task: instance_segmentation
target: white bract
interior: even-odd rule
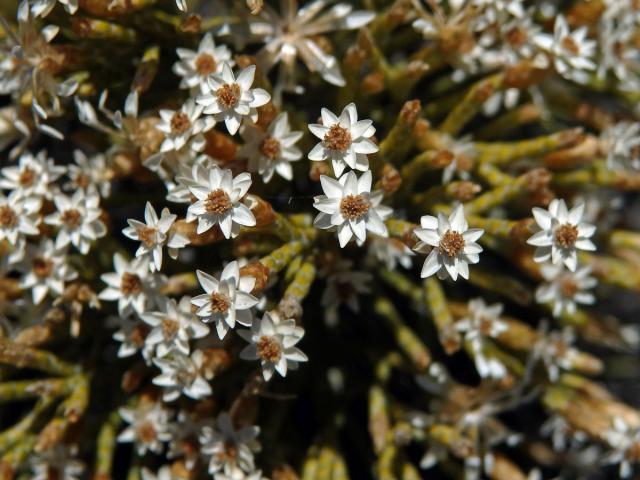
[[[266,132],[256,126],[246,125],[240,132],[246,143],[241,148],[238,153],[238,158],[248,158],[248,169],[252,172],[257,172],[261,175],[264,182],[269,183],[275,171],[283,178],[290,181],[293,177],[293,171],[291,163],[301,159],[302,153],[295,145],[302,136],[302,132],[296,131],[292,132],[289,124],[287,112],[281,112],[271,123]]]
[[[251,65],[241,71],[237,78],[228,64],[224,62],[221,73],[207,77],[207,92],[198,96],[196,100],[198,104],[204,106],[203,113],[211,115],[218,121],[224,121],[228,131],[232,136],[238,131],[244,117],[249,117],[254,123],[257,119],[257,112],[256,108],[264,105],[270,101],[270,94],[261,88],[252,88],[256,66]]]
[[[234,329],[236,322],[249,327],[252,323],[253,315],[251,310],[259,301],[250,293],[255,284],[255,278],[251,276],[241,276],[238,261],[232,261],[223,269],[219,280],[201,270],[197,271],[198,280],[206,293],[197,296],[192,299],[192,304],[199,308],[195,313],[205,322],[214,322],[220,339],[224,338],[229,329]]]
[[[421,277],[425,278],[437,273],[439,279],[443,279],[449,276],[455,281],[459,275],[468,280],[469,272],[468,265],[478,263],[479,259],[479,254],[484,249],[476,242],[483,234],[485,230],[476,228],[469,229],[462,205],[458,205],[453,210],[449,217],[439,213],[437,218],[429,215],[423,216],[421,220],[421,227],[413,231],[420,241],[414,249],[420,252],[431,249],[421,271]]]
[[[180,249],[189,244],[189,239],[177,232],[170,232],[170,229],[177,217],[175,214],[171,214],[168,208],[163,209],[159,218],[151,203],[147,202],[145,209],[145,223],[132,219],[127,220],[129,226],[122,230],[127,237],[141,242],[141,244],[136,252],[136,257],[144,257],[148,258],[151,271],[160,271],[162,264],[162,249],[165,244],[168,248],[168,252],[172,259],[176,259]]]
[[[596,231],[595,226],[581,221],[583,216],[585,206],[582,202],[569,211],[563,199],[554,199],[546,210],[536,207],[532,208],[532,212],[540,230],[527,240],[527,243],[537,247],[534,254],[534,261],[539,262],[546,262],[550,260],[553,264],[564,264],[570,271],[575,271],[577,266],[577,250],[595,251],[596,247],[590,239]]]
[[[345,107],[339,117],[324,107],[321,111],[322,124],[309,124],[310,131],[321,140],[308,154],[308,158],[313,161],[331,160],[335,176],[339,177],[347,166],[353,169],[364,171],[368,170],[369,166],[368,154],[377,152],[379,148],[370,138],[376,133],[371,120],[359,120],[355,104],[351,103]]]
[[[251,186],[251,177],[249,173],[243,172],[234,178],[230,170],[223,170],[215,166],[209,170],[208,179],[201,178],[195,179],[199,183],[187,185],[189,190],[198,200],[188,207],[186,219],[189,223],[197,219],[198,223],[197,230],[198,234],[204,233],[217,224],[225,237],[230,238],[237,236],[239,232],[240,226],[253,226],[257,223],[252,212],[242,201]]]
[[[45,223],[57,227],[56,248],[63,248],[72,243],[83,255],[88,253],[92,243],[96,240],[106,235],[107,231],[105,225],[100,219],[102,212],[99,206],[100,198],[96,192],[86,193],[82,190],[76,190],[72,197],[61,193],[55,194],[53,198],[57,211],[45,218]]]
[[[314,226],[321,229],[336,230],[341,248],[345,247],[355,234],[359,246],[366,240],[367,231],[383,237],[387,237],[388,233],[384,220],[391,215],[392,209],[380,204],[384,194],[380,191],[371,192],[372,176],[371,171],[365,171],[359,179],[353,171],[344,174],[338,181],[322,174],[320,181],[325,194],[314,197],[314,207],[321,212],[315,217]]]
[[[300,341],[304,334],[303,328],[296,325],[295,320],[291,319],[279,320],[274,318],[267,311],[261,320],[254,322],[250,330],[239,330],[238,334],[249,343],[240,353],[240,358],[247,360],[260,360],[264,380],[269,382],[275,370],[284,378],[289,370],[297,370],[299,362],[304,362],[308,360],[305,354],[295,346]]]

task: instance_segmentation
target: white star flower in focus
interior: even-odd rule
[[[314,207],[321,212],[317,216],[314,221],[314,226],[321,229],[336,230],[341,248],[345,247],[354,235],[359,245],[366,240],[367,231],[383,237],[389,236],[384,220],[391,215],[392,209],[380,204],[384,194],[380,191],[371,192],[372,176],[371,171],[365,171],[359,179],[354,172],[345,173],[338,181],[322,174],[320,181],[325,194],[314,197]]]
[[[571,271],[575,271],[577,266],[577,250],[595,251],[596,247],[590,239],[596,231],[596,226],[581,221],[583,216],[585,206],[582,202],[569,211],[563,199],[554,199],[546,210],[535,207],[531,209],[540,230],[527,240],[528,244],[537,247],[533,257],[536,262],[546,262],[550,260],[553,264],[563,264]]]
[[[357,107],[352,103],[344,108],[339,117],[324,107],[321,111],[322,124],[309,124],[310,131],[321,140],[308,154],[308,158],[313,161],[331,160],[335,176],[339,177],[347,166],[352,169],[366,171],[369,167],[369,161],[367,155],[377,152],[379,148],[370,138],[374,135],[375,129],[371,120],[358,120]]]
[[[469,229],[462,205],[457,205],[448,218],[441,213],[436,217],[426,215],[421,218],[421,227],[413,231],[420,240],[414,249],[418,251],[425,251],[429,247],[433,247],[424,263],[421,273],[422,279],[437,273],[439,279],[443,279],[449,276],[455,281],[459,275],[468,280],[469,270],[467,265],[478,263],[479,259],[479,254],[484,249],[475,242],[483,235],[484,230],[476,228]]]
[[[199,282],[206,293],[197,296],[192,299],[192,304],[199,308],[195,313],[205,322],[214,322],[220,340],[225,337],[229,329],[234,329],[236,322],[249,327],[252,323],[253,317],[251,309],[258,304],[258,299],[250,293],[255,284],[255,278],[251,276],[241,276],[238,261],[233,261],[226,265],[218,279],[200,270],[196,271]]]
[[[199,178],[197,184],[188,185],[189,191],[197,198],[196,202],[189,206],[186,217],[187,222],[197,219],[198,223],[197,230],[198,234],[204,233],[217,224],[225,237],[230,238],[237,236],[239,232],[240,226],[253,226],[257,223],[252,212],[242,201],[251,186],[251,177],[249,173],[243,172],[234,178],[230,170],[223,170],[215,166],[209,170],[209,174],[206,180]]]
[[[254,322],[250,330],[239,330],[237,334],[250,343],[240,353],[240,358],[247,360],[260,360],[264,380],[269,382],[275,370],[284,378],[289,370],[296,370],[299,362],[304,362],[308,360],[305,354],[295,346],[301,339],[305,333],[302,327],[296,326],[295,320],[291,319],[277,321],[266,311],[261,320]]]
[[[207,77],[207,91],[196,98],[198,104],[204,106],[203,113],[209,115],[213,115],[217,121],[224,121],[228,131],[232,136],[238,131],[244,117],[249,117],[254,124],[258,116],[256,108],[267,104],[271,98],[268,92],[263,89],[257,88],[252,89],[255,73],[256,65],[251,65],[241,71],[236,78],[230,66],[224,62],[221,73]]]

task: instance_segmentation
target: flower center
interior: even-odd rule
[[[571,54],[573,55],[577,55],[581,52],[580,51],[579,47],[575,41],[571,36],[567,36],[562,39],[561,44],[562,47]]]
[[[219,293],[212,293],[210,297],[211,310],[215,313],[224,313],[228,311],[230,306],[230,302],[227,296]]]
[[[559,282],[559,286],[560,294],[565,298],[573,298],[579,290],[578,285],[573,277],[569,275],[565,275]]]
[[[155,441],[157,437],[156,430],[152,422],[148,421],[143,421],[138,425],[137,430],[137,435],[140,440],[144,443],[151,443]]]
[[[528,35],[525,29],[518,27],[513,27],[506,35],[506,40],[513,46],[517,48],[525,44],[528,38]]]
[[[450,257],[454,257],[458,255],[463,251],[465,244],[463,236],[458,232],[457,232],[448,229],[442,237],[439,244],[438,248],[440,254],[446,255]]]
[[[122,275],[121,282],[121,291],[126,295],[132,295],[140,293],[142,290],[142,281],[138,275],[126,272]]]
[[[35,257],[32,261],[32,269],[35,275],[40,278],[44,278],[49,277],[53,269],[53,262],[49,259],[41,257]]]
[[[190,120],[187,114],[183,112],[175,112],[172,117],[170,121],[170,125],[172,134],[176,135],[180,135],[188,131],[191,126]]]
[[[369,211],[370,205],[369,201],[361,195],[347,195],[341,201],[340,206],[340,210],[343,216],[349,220],[355,220],[365,215]]]
[[[83,173],[79,173],[75,180],[75,181],[78,186],[84,189],[86,189],[90,184],[90,180],[89,176]]]
[[[327,149],[344,152],[351,146],[352,138],[349,130],[337,124],[331,126],[329,130],[325,135],[323,141]]]
[[[168,340],[175,338],[179,329],[179,324],[177,321],[170,319],[164,319],[161,324],[164,338]]]
[[[260,145],[260,152],[266,157],[272,160],[276,159],[280,152],[280,142],[276,139],[268,135]]]
[[[138,325],[134,326],[130,333],[128,336],[128,341],[138,348],[142,348],[144,346],[146,338],[149,332],[149,327],[143,323]]]
[[[74,229],[80,226],[82,220],[82,216],[80,212],[76,209],[69,209],[62,212],[61,217],[61,222],[69,228]]]
[[[215,59],[210,54],[206,53],[202,53],[196,58],[195,63],[195,68],[198,74],[202,76],[206,76],[211,74],[215,72],[217,65]]]
[[[5,204],[4,206],[0,206],[0,226],[4,228],[12,228],[16,226],[18,222],[18,218],[14,210]]]
[[[281,353],[281,347],[279,343],[273,337],[267,336],[261,336],[257,343],[257,352],[259,357],[264,360],[272,363],[276,363],[280,359]]]
[[[219,452],[217,456],[219,460],[223,462],[234,463],[237,461],[238,455],[238,447],[234,442],[230,441],[226,441],[224,444],[224,449]]]
[[[241,90],[239,85],[235,83],[231,84],[225,84],[217,90],[216,94],[217,96],[218,102],[222,107],[226,109],[230,109],[236,106],[240,99],[241,94]]]
[[[209,193],[205,202],[205,208],[207,212],[212,213],[218,214],[222,214],[226,212],[232,208],[232,203],[229,196],[225,191],[221,189],[217,189]]]
[[[479,329],[483,336],[490,336],[492,331],[493,323],[493,319],[484,315],[480,317],[479,322]]]
[[[568,223],[559,226],[556,228],[554,234],[556,242],[563,248],[570,248],[574,246],[577,240],[578,236],[578,228],[574,225],[568,224]]]
[[[154,245],[156,241],[156,235],[157,231],[154,227],[145,226],[137,229],[137,234],[139,239],[146,247],[150,247]]]
[[[32,168],[26,167],[21,173],[19,178],[19,182],[20,186],[25,187],[30,187],[33,183],[36,177],[36,173]]]

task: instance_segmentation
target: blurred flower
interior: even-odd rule
[[[207,89],[207,77],[215,73],[221,73],[223,64],[226,63],[231,67],[235,65],[231,52],[226,45],[222,45],[216,46],[211,33],[206,33],[202,38],[197,51],[181,48],[175,49],[180,60],[174,64],[173,69],[174,73],[181,77],[180,88],[189,88],[193,89],[198,87],[201,93],[206,93]]]
[[[592,269],[589,265],[578,268],[575,272],[567,272],[563,270],[561,265],[546,264],[541,267],[541,271],[547,283],[540,284],[535,293],[535,298],[538,303],[551,303],[553,306],[553,316],[558,317],[564,312],[572,316],[576,311],[576,304],[589,305],[595,303],[595,297],[592,293],[588,291],[597,285],[597,281],[594,277],[590,276]]]

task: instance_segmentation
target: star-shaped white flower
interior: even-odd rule
[[[38,214],[41,206],[41,200],[37,197],[21,197],[19,193],[14,191],[7,198],[0,192],[0,241],[6,239],[14,248],[23,239],[25,235],[39,235],[38,225],[40,221]]]
[[[358,120],[357,107],[352,103],[345,107],[339,117],[324,107],[321,111],[322,124],[310,124],[309,128],[312,133],[321,140],[308,154],[308,158],[313,161],[331,160],[336,177],[341,176],[346,166],[356,170],[365,171],[370,167],[367,155],[378,151],[378,146],[370,138],[376,133],[371,120]]]
[[[244,117],[249,117],[254,123],[257,119],[257,112],[256,108],[264,105],[270,101],[270,94],[261,88],[252,88],[256,66],[251,65],[241,71],[237,78],[228,64],[224,63],[220,74],[213,74],[207,78],[208,92],[197,97],[196,102],[205,107],[202,113],[213,115],[216,120],[220,121],[224,120],[227,129],[232,136],[238,131]]]
[[[200,284],[206,293],[197,296],[192,299],[192,304],[199,308],[196,313],[205,322],[214,322],[219,338],[223,339],[229,330],[235,327],[236,322],[249,327],[253,321],[252,307],[258,304],[258,299],[250,293],[255,284],[255,278],[251,276],[241,276],[238,261],[233,261],[226,265],[221,274],[219,280],[212,276],[200,270],[196,271]]]
[[[563,264],[571,271],[575,271],[577,266],[577,249],[595,251],[596,247],[589,238],[595,233],[596,227],[590,224],[582,222],[585,205],[580,203],[569,211],[563,199],[554,199],[546,210],[534,207],[532,212],[540,230],[527,240],[527,243],[537,247],[533,257],[536,262],[546,262],[550,260],[553,264]]]
[[[52,240],[43,238],[39,245],[28,245],[24,261],[20,268],[24,273],[20,281],[20,287],[26,290],[31,289],[33,304],[39,304],[50,291],[58,296],[63,294],[66,282],[73,280],[77,277],[77,272],[68,265],[66,249],[56,249]]]
[[[161,109],[159,113],[161,120],[155,127],[162,132],[165,137],[159,150],[163,153],[181,150],[191,139],[204,145],[204,139],[197,135],[212,128],[215,124],[215,120],[210,116],[201,117],[203,107],[196,104],[191,98],[182,105],[180,109],[175,111],[166,109]],[[196,152],[202,150],[203,145],[197,145],[193,147]]]
[[[468,280],[469,270],[467,265],[478,263],[479,259],[479,254],[484,249],[475,242],[483,235],[484,230],[476,228],[469,229],[462,205],[457,205],[448,218],[439,213],[437,218],[429,215],[421,217],[421,228],[413,230],[420,241],[414,248],[418,251],[423,251],[432,246],[421,272],[421,277],[425,278],[437,273],[439,279],[443,279],[449,276],[455,281],[459,275]]]
[[[541,268],[542,274],[546,281],[538,287],[535,293],[535,298],[538,303],[551,303],[553,306],[553,316],[558,317],[565,311],[571,315],[575,313],[577,304],[582,304],[587,305],[595,303],[595,296],[589,290],[597,285],[597,279],[591,276],[591,266],[585,266],[577,268],[575,272],[568,272],[562,268],[562,265],[545,264]]]
[[[173,72],[182,77],[179,88],[193,88],[198,87],[202,93],[206,93],[207,89],[207,77],[215,73],[220,73],[225,62],[232,68],[234,65],[231,52],[226,45],[220,45],[216,46],[211,33],[206,33],[203,37],[196,51],[183,48],[177,48],[176,52],[180,60],[173,65]]]
[[[275,321],[267,311],[262,319],[253,323],[251,330],[239,330],[238,334],[249,343],[240,353],[240,358],[247,360],[260,360],[264,379],[269,382],[275,370],[284,378],[289,370],[297,369],[299,362],[304,362],[308,360],[305,354],[295,346],[300,341],[304,334],[302,327],[296,326],[295,320],[290,319]]]
[[[127,237],[141,242],[141,244],[136,252],[136,257],[148,257],[151,271],[160,271],[162,264],[162,250],[165,243],[168,248],[168,252],[172,259],[176,259],[178,254],[179,249],[189,244],[189,239],[179,233],[173,232],[170,233],[170,229],[177,217],[175,214],[171,214],[168,208],[163,209],[159,218],[151,203],[147,202],[145,209],[145,223],[132,219],[127,220],[129,226],[122,230]]]
[[[230,170],[223,170],[215,166],[210,169],[206,182],[199,179],[198,184],[188,185],[189,191],[197,198],[196,202],[189,206],[187,213],[186,220],[190,222],[196,219],[198,220],[197,233],[201,234],[218,224],[225,238],[230,238],[238,235],[240,226],[254,226],[256,222],[253,212],[241,201],[248,191],[251,184],[251,177],[249,173],[243,172],[234,178]]]
[[[161,373],[153,379],[152,383],[163,388],[163,401],[170,402],[179,398],[182,392],[188,397],[196,400],[204,398],[211,395],[212,391],[211,387],[204,375],[204,370],[203,365],[205,361],[204,353],[200,350],[196,350],[190,356],[177,351],[170,353],[167,357],[161,358],[154,358],[154,364],[161,369]]]
[[[371,192],[372,176],[371,171],[365,171],[359,179],[354,172],[345,173],[338,181],[322,174],[320,181],[325,194],[314,197],[314,207],[321,212],[314,220],[314,227],[323,229],[336,230],[341,248],[345,247],[355,234],[357,242],[361,245],[366,239],[366,232],[369,231],[379,236],[386,237],[388,233],[384,220],[391,215],[393,209],[380,205],[383,195],[381,191]]]

